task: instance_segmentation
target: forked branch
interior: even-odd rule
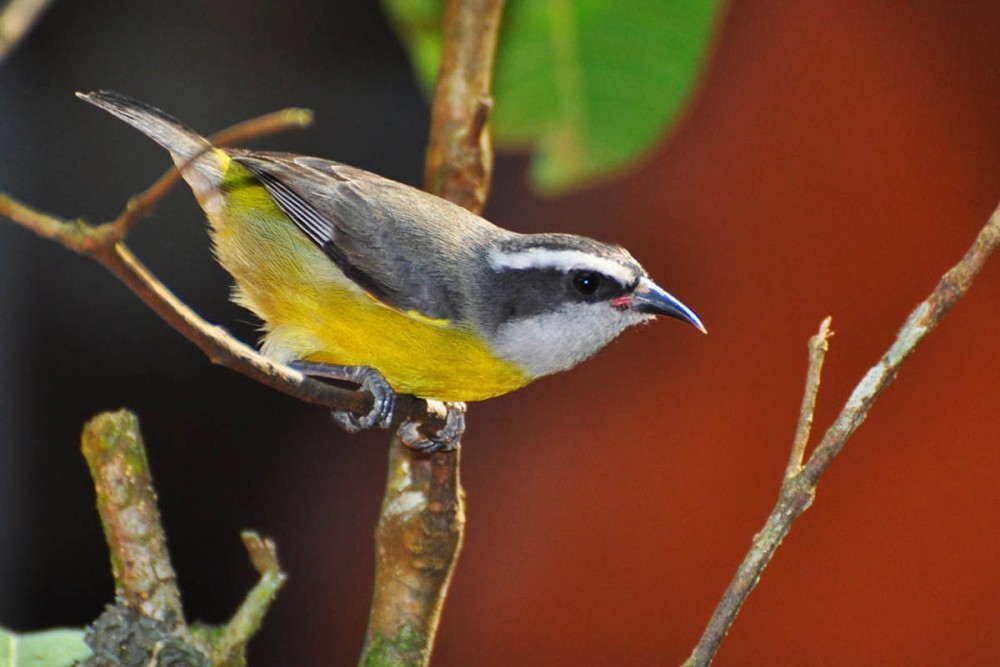
[[[944,274],[930,295],[912,311],[888,350],[866,374],[852,392],[845,405],[803,466],[802,462],[809,436],[822,365],[829,335],[829,318],[822,323],[819,333],[810,341],[810,361],[803,404],[790,458],[777,502],[761,531],[754,537],[751,547],[722,597],[694,651],[686,662],[686,666],[705,666],[711,663],[742,605],[759,580],[768,563],[798,517],[811,505],[819,479],[856,429],[863,423],[877,398],[894,380],[903,362],[927,334],[937,326],[945,314],[966,294],[972,283],[1000,242],[1000,207],[998,207],[981,230],[971,248],[955,266]]]
[[[248,530],[241,536],[260,579],[224,627],[188,626],[157,505],[157,500],[137,418],[128,411],[98,414],[84,428],[81,449],[87,461],[95,487],[97,506],[111,555],[116,601],[88,628],[86,640],[94,655],[82,665],[132,664],[237,667],[245,664],[247,642],[256,634],[265,615],[286,578],[279,565],[274,543]]]

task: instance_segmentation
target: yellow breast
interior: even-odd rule
[[[217,259],[237,280],[235,300],[252,311],[265,322],[264,352],[283,361],[300,360],[347,365],[362,365],[377,368],[396,391],[447,401],[476,401],[507,393],[528,384],[532,379],[514,363],[498,358],[466,326],[399,311],[378,301],[357,287],[281,213],[265,190],[239,165],[230,161],[223,185],[227,205],[221,212],[210,215]]]

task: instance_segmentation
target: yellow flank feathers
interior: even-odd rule
[[[476,401],[506,393],[527,385],[532,379],[514,363],[497,358],[469,329],[415,312],[402,312],[373,298],[346,277],[331,260],[291,223],[251,173],[227,157],[220,189],[227,205],[220,211],[209,214],[217,259],[237,280],[235,300],[265,321],[264,353],[282,361],[302,360],[351,366],[364,365],[376,368],[396,391],[447,401]]]

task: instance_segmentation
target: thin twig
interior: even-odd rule
[[[777,503],[763,528],[754,538],[750,549],[719,602],[705,631],[685,665],[702,666],[710,664],[747,597],[755,586],[774,553],[798,517],[811,505],[819,479],[833,460],[842,450],[847,440],[866,418],[876,399],[894,380],[903,362],[915,349],[924,336],[937,326],[944,315],[966,294],[972,283],[1000,242],[1000,207],[998,207],[978,235],[972,246],[959,263],[944,274],[929,296],[914,309],[898,333],[890,348],[866,374],[852,392],[841,412],[827,431],[804,466],[784,478]],[[802,459],[798,432],[788,468]],[[809,392],[814,390],[810,380],[803,405],[810,403]],[[810,361],[810,374],[819,362]],[[818,339],[825,331],[822,326]]]
[[[427,665],[430,656],[448,586],[461,548],[465,522],[464,495],[459,478],[459,449],[425,456],[408,449],[395,436],[390,445],[388,480],[376,537],[376,580],[361,665]],[[431,128],[425,171],[426,189],[478,213],[485,204],[492,168],[492,151],[487,121],[491,107],[490,86],[503,0],[448,0],[444,11],[442,60],[434,96]]]
[[[286,575],[281,570],[277,557],[276,547],[273,541],[262,537],[254,531],[245,531],[240,534],[242,540],[253,565],[260,576],[260,580],[246,596],[240,606],[226,625],[217,631],[206,633],[213,638],[208,647],[208,652],[212,659],[213,667],[236,667],[245,665],[246,646],[250,640],[259,630],[268,609],[287,579]]]
[[[831,335],[830,328],[832,318],[828,316],[821,324],[818,333],[809,340],[809,361],[806,384],[792,448],[785,474],[786,478],[792,477],[801,470],[805,451],[810,437],[813,421],[816,401],[819,388],[822,368],[829,345],[828,340]]]
[[[115,275],[168,324],[196,345],[214,363],[237,371],[265,385],[310,403],[353,410],[362,415],[371,409],[371,396],[365,392],[356,392],[329,385],[304,376],[300,372],[285,365],[274,362],[232,336],[221,327],[209,324],[160,283],[122,243],[100,248],[94,258]]]
[[[208,137],[209,142],[217,146],[229,146],[242,144],[254,139],[273,134],[280,133],[293,129],[302,129],[310,127],[315,117],[310,109],[291,107],[253,118],[224,129]]]
[[[972,283],[1000,242],[1000,207],[993,213],[962,260],[942,276],[932,292],[910,315],[892,345],[875,366],[871,368],[852,393],[840,414],[821,440],[802,472],[813,485],[841,450],[849,437],[865,419],[873,403],[895,378],[902,363],[914,350],[923,337],[936,327],[947,312],[964,297]]]
[[[19,43],[52,2],[52,0],[11,0],[0,9],[0,62]]]

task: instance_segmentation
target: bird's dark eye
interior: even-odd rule
[[[580,293],[584,295],[591,295],[595,293],[600,285],[601,281],[601,276],[597,273],[589,271],[579,271],[574,273],[572,279],[574,288]]]

